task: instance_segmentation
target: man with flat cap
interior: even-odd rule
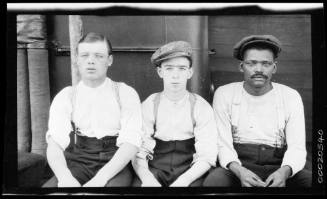
[[[215,91],[213,102],[214,112],[218,130],[219,158],[220,166],[210,172],[204,182],[203,186],[226,186],[265,187],[283,187],[287,186],[296,187],[311,187],[311,171],[303,170],[306,160],[306,151],[304,111],[301,97],[297,91],[285,85],[271,82],[272,75],[277,71],[276,59],[281,51],[281,42],[275,37],[271,35],[251,35],[243,39],[234,46],[234,57],[240,60],[239,70],[243,73],[244,81],[231,83],[220,87]]]
[[[200,96],[187,90],[187,80],[191,78],[193,73],[192,64],[192,49],[189,43],[182,41],[175,41],[167,44],[159,48],[151,57],[151,62],[155,65],[159,77],[163,79],[163,91],[151,95],[142,103],[143,123],[144,133],[142,146],[135,159],[132,163],[138,177],[135,178],[133,186],[177,186],[181,187],[194,186],[201,186],[205,175],[210,168],[215,166],[217,155],[217,145],[218,136],[213,111],[210,105]]]

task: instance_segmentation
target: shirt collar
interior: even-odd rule
[[[168,98],[168,97],[163,94],[165,93],[162,93],[163,98],[169,102],[170,103],[176,105],[180,105],[185,103],[185,101],[189,96],[189,92],[187,92],[181,99],[177,101],[173,101]]]
[[[94,92],[98,91],[103,90],[103,88],[107,85],[105,84],[111,83],[109,78],[107,76],[106,78],[103,83],[102,83],[97,87],[93,88],[88,86],[82,81],[79,82],[77,86],[83,90],[87,91],[88,92]]]
[[[244,94],[245,92],[245,95],[253,99],[261,99],[266,98],[268,97],[266,96],[271,97],[272,94],[274,94],[276,89],[275,89],[273,86],[271,90],[266,93],[262,95],[257,96],[253,95],[252,95],[245,90],[244,87],[242,87],[243,91]]]

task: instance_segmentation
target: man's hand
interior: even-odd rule
[[[254,173],[246,168],[240,165],[239,163],[235,162],[231,162],[228,166],[231,171],[238,177],[241,182],[241,186],[246,187],[265,187],[266,185],[266,183],[262,181],[262,179]]]
[[[283,166],[274,172],[267,178],[265,182],[267,187],[284,187],[286,186],[286,182],[287,178],[291,175],[291,168],[288,166]]]
[[[72,176],[68,176],[61,179],[58,179],[58,187],[81,187],[81,184]]]
[[[106,175],[101,174],[101,170],[99,170],[99,172],[91,179],[86,183],[82,186],[85,187],[103,187],[107,184],[108,180],[106,176]]]
[[[189,180],[181,176],[177,178],[170,186],[171,187],[188,187],[191,183]]]
[[[247,169],[244,167],[243,166],[240,172],[240,176],[239,178],[243,187],[265,187],[266,185],[261,179],[261,178],[251,171]]]

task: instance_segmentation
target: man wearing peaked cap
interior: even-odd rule
[[[244,81],[231,83],[220,87],[215,91],[213,105],[218,131],[219,152],[218,157],[221,166],[211,171],[204,182],[203,186],[235,186],[258,187],[277,187],[292,186],[311,187],[311,171],[303,169],[306,161],[305,123],[303,105],[301,97],[297,91],[285,85],[271,82],[272,75],[277,72],[277,63],[276,59],[281,51],[281,42],[275,37],[271,35],[251,35],[244,38],[234,46],[233,56],[240,61],[239,70],[243,73]]]
[[[144,130],[143,143],[141,149],[133,162],[134,169],[138,177],[134,181],[133,186],[180,186],[184,187],[191,186],[201,186],[205,176],[210,168],[215,166],[217,155],[217,145],[218,135],[215,123],[213,111],[210,105],[200,96],[194,93],[189,92],[186,88],[187,80],[191,78],[193,73],[192,64],[192,48],[190,44],[184,41],[176,41],[167,44],[159,48],[151,57],[151,61],[156,67],[158,75],[163,80],[164,88],[162,92],[155,93],[151,95],[142,103],[142,107]]]
[[[175,41],[177,42],[172,42],[165,45],[161,47],[153,54],[151,58],[151,62],[156,66],[160,66],[160,63],[165,60],[168,59],[176,57],[186,57],[191,63],[192,61],[192,49],[191,45],[187,42],[183,41]]]
[[[245,37],[234,46],[234,50],[233,55],[236,59],[241,60],[243,59],[243,54],[245,49],[252,44],[259,44],[259,43],[268,47],[268,45],[273,52],[276,59],[281,51],[281,43],[277,38],[272,35],[252,35],[250,36]]]

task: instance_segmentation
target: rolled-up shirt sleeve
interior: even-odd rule
[[[150,157],[150,160],[153,156],[153,150],[155,146],[155,141],[152,136],[154,132],[154,128],[153,103],[152,97],[150,95],[142,104],[142,108],[143,126],[142,145],[133,162],[134,169],[136,170],[140,168],[140,167],[147,168],[148,168],[148,161]]]
[[[126,142],[131,144],[139,148],[140,148],[142,140],[141,141],[142,131],[142,120],[141,105],[139,97],[137,93],[132,87],[125,85],[127,84],[122,84],[121,83],[119,92],[121,104],[121,121],[120,119],[121,127],[117,141],[117,145],[118,147],[122,144]]]
[[[215,168],[217,158],[218,150],[217,143],[218,139],[218,135],[215,122],[213,111],[210,105],[202,99],[197,99],[194,109],[194,113],[195,117],[196,125],[194,129],[195,143],[195,148],[196,152],[193,156],[193,160],[192,164],[199,161],[203,161],[206,162]]]
[[[306,161],[306,157],[307,153],[306,150],[305,131],[305,127],[304,110],[302,101],[301,97],[297,91],[293,90],[292,96],[288,97],[292,101],[286,106],[289,111],[289,116],[287,120],[285,129],[286,135],[286,141],[288,147],[284,155],[283,161],[281,166],[287,165],[292,168],[292,177],[298,172],[303,169]]]
[[[231,128],[231,117],[230,115],[231,111],[231,107],[232,95],[230,96],[224,96],[225,91],[223,87],[219,87],[216,91],[214,95],[213,102],[213,107],[216,124],[218,132],[218,157],[220,166],[226,169],[228,164],[234,161],[242,165],[238,157],[236,150],[234,149]],[[229,99],[227,101],[226,97]]]
[[[46,140],[47,144],[50,137],[64,150],[66,149],[70,142],[70,140],[69,135],[72,129],[71,124],[71,113],[72,109],[71,102],[71,87],[66,87],[57,94],[54,98],[51,104],[49,113],[48,130],[46,133]]]

